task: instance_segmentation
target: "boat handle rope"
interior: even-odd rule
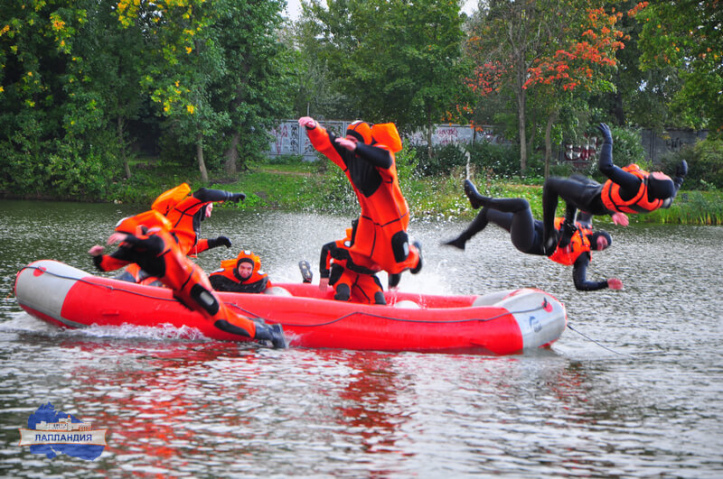
[[[630,357],[634,357],[634,355],[619,352],[611,348],[604,345],[599,341],[592,338],[577,330],[568,322],[567,324],[567,328],[573,331],[589,341],[606,350],[619,355],[624,356]]]
[[[509,315],[531,313],[545,308],[548,304],[546,298],[541,305],[532,309],[515,311],[509,311],[486,319],[472,318],[450,321],[436,321],[404,319],[396,318],[383,315],[355,312],[349,313],[327,322],[312,324],[297,324],[285,322],[280,324],[285,326],[302,327],[315,327],[324,326],[335,323],[356,315],[363,314],[369,317],[379,318],[393,321],[402,322],[436,324],[447,324],[469,322],[488,322],[502,318]],[[73,280],[112,291],[117,291],[158,300],[172,302],[177,302],[176,298],[160,298],[156,296],[104,284],[100,284],[81,278],[62,275],[37,266],[31,266],[27,265],[22,268],[19,273],[26,269],[35,269],[59,278],[69,280]],[[263,317],[256,315],[252,312],[245,309],[234,302],[223,302],[228,306],[232,306],[246,315],[267,321]]]
[[[316,327],[329,325],[357,315],[363,315],[367,317],[386,319],[391,321],[415,323],[436,324],[448,324],[470,322],[488,322],[502,318],[512,314],[530,313],[545,308],[545,302],[541,306],[527,310],[513,311],[508,311],[493,317],[481,319],[482,318],[471,318],[449,321],[437,321],[425,320],[403,319],[383,315],[368,313],[357,311],[346,314],[332,320],[326,322],[313,324],[298,324],[287,322],[278,322],[284,326],[303,327]],[[232,302],[226,302],[225,305],[234,307],[246,315],[255,317],[266,320],[252,312]]]

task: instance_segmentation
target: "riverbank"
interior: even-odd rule
[[[327,161],[251,165],[249,170],[239,174],[236,181],[213,179],[206,187],[246,193],[247,199],[238,205],[228,206],[244,209],[326,213],[354,214],[358,209],[356,198],[343,173]],[[421,220],[472,219],[477,212],[470,207],[461,187],[467,172],[457,167],[447,176],[423,177],[413,172],[412,168],[399,166],[400,182],[414,219]],[[144,167],[135,169],[133,179],[117,184],[117,189],[109,193],[109,200],[116,202],[149,205],[158,194],[183,182],[189,183],[194,190],[203,186],[197,170],[158,168],[149,163]],[[720,225],[723,221],[723,194],[719,191],[688,191],[683,189],[670,209],[657,211],[644,215],[631,215],[631,222]],[[528,199],[535,218],[542,218],[542,179],[501,179],[472,172],[472,179],[483,194],[496,197],[522,197]],[[603,224],[610,221],[608,217],[600,217],[596,220]]]

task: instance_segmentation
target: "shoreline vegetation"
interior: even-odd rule
[[[358,205],[352,189],[343,173],[326,159],[308,163],[293,157],[284,160],[252,164],[235,179],[212,179],[204,186],[197,171],[187,168],[157,168],[152,161],[147,161],[130,180],[117,184],[117,191],[109,193],[109,201],[149,206],[158,194],[186,181],[194,191],[203,186],[247,194],[246,200],[234,206],[245,210],[280,210],[298,212],[353,214],[358,211]],[[409,204],[413,220],[472,220],[477,212],[470,205],[463,191],[463,182],[467,175],[467,168],[455,167],[447,175],[421,176],[415,171],[416,164],[406,165],[398,161],[400,184]],[[671,208],[642,215],[629,215],[632,223],[684,224],[697,225],[719,225],[723,223],[723,193],[715,189],[708,191],[687,191],[684,184]],[[542,218],[542,178],[500,178],[489,173],[470,171],[470,177],[483,195],[498,197],[522,197],[528,200],[535,218]],[[598,221],[604,224],[611,221],[609,217],[600,217]],[[560,202],[558,214],[563,215],[564,202]]]
[[[238,174],[237,179],[210,179],[208,184],[203,183],[197,170],[177,165],[156,166],[153,159],[138,161],[134,168],[135,173],[131,179],[116,182],[108,192],[105,201],[126,204],[150,205],[159,194],[186,181],[193,190],[203,187],[246,193],[246,200],[236,205],[217,205],[255,211],[274,210],[336,214],[353,214],[359,210],[354,193],[342,172],[325,159],[309,163],[301,160],[250,164],[247,170]],[[466,168],[456,167],[447,175],[423,176],[415,172],[414,165],[405,166],[397,162],[402,190],[409,204],[413,221],[445,221],[450,220],[471,221],[479,211],[472,209],[463,191],[463,182],[467,175]],[[631,223],[705,225],[723,225],[723,192],[716,189],[705,191],[685,190],[685,182],[671,208],[642,215],[630,215]],[[528,200],[535,218],[542,218],[542,179],[533,177],[526,178],[514,177],[503,178],[483,172],[470,171],[470,177],[483,195],[497,197],[522,197]],[[15,199],[75,201],[75,198],[50,198],[45,195]],[[599,217],[595,220],[603,224],[612,223],[609,217]],[[558,216],[563,214],[564,202],[560,201]]]

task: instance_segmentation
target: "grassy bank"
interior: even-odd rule
[[[304,162],[252,165],[248,171],[239,174],[236,181],[212,180],[207,187],[245,193],[248,198],[237,207],[255,210],[272,209],[288,211],[353,214],[358,211],[356,199],[345,177],[338,168],[324,160],[312,163]],[[422,177],[413,173],[411,168],[399,167],[400,182],[415,219],[472,219],[477,211],[471,209],[462,189],[462,184],[466,174],[463,170],[455,170],[447,176]],[[643,215],[631,215],[631,222],[698,224],[719,225],[723,220],[723,194],[719,191],[681,191],[672,208]],[[117,190],[111,193],[112,201],[149,205],[158,194],[183,182],[189,183],[194,190],[202,186],[198,172],[175,168],[162,170],[153,167],[152,163],[146,163],[144,167],[138,169],[131,180],[117,184]],[[512,179],[502,180],[473,173],[472,178],[482,194],[498,197],[524,197],[529,201],[535,218],[542,218],[542,189],[538,181],[529,181],[539,184],[531,185]],[[610,218],[600,217],[598,221],[603,224]],[[557,214],[563,214],[561,206]]]

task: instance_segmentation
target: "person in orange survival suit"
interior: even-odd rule
[[[152,208],[168,218],[173,224],[172,232],[178,239],[182,251],[194,257],[204,251],[221,246],[231,247],[231,240],[225,236],[219,236],[214,239],[198,239],[201,221],[210,217],[213,207],[213,201],[223,201],[227,198],[236,202],[245,198],[243,193],[235,194],[220,190],[209,190],[202,188],[190,196],[191,188],[186,182],[176,187],[166,191],[157,197],[152,204]],[[143,284],[160,285],[160,281],[143,270],[137,264],[131,263],[115,279]]]
[[[221,268],[212,272],[209,276],[210,283],[216,291],[226,291],[244,293],[261,293],[272,286],[267,274],[261,270],[261,262],[260,257],[248,250],[242,250],[236,258],[222,261]]]
[[[103,255],[104,247],[96,244],[89,251],[97,268],[102,271],[108,271],[132,263],[137,263],[144,271],[158,278],[166,286],[173,290],[174,297],[188,308],[201,314],[220,330],[259,341],[271,341],[274,348],[285,348],[285,341],[281,325],[277,324],[270,326],[262,322],[256,322],[235,314],[219,298],[214,292],[205,273],[182,252],[177,242],[170,232],[171,225],[169,221],[154,209],[135,216],[122,219],[115,228],[115,232],[107,240],[108,245],[120,242],[118,249],[111,255]]]
[[[340,301],[348,301],[367,304],[387,305],[381,283],[374,271],[355,265],[351,259],[350,250],[353,244],[358,220],[352,222],[353,228],[346,228],[346,238],[328,243],[322,246],[319,269],[320,273],[320,280],[319,287],[324,292],[329,285],[334,286],[335,292],[334,299]]]
[[[199,253],[222,245],[228,247],[232,246],[230,240],[223,235],[215,239],[199,239],[201,222],[211,216],[214,202],[230,201],[237,203],[245,199],[245,194],[212,189],[200,188],[188,197],[191,188],[185,183],[173,189],[163,193],[154,201],[152,208],[167,217],[172,224],[172,231],[177,238],[182,252],[187,255],[194,257]]]
[[[465,180],[465,191],[473,208],[483,207],[469,227],[456,238],[442,244],[464,250],[466,242],[486,227],[489,222],[497,225],[509,232],[513,245],[521,252],[534,255],[545,255],[543,248],[543,222],[533,218],[528,201],[522,198],[491,198],[480,195],[471,181]],[[607,288],[619,290],[623,287],[622,281],[616,278],[611,278],[604,281],[587,281],[586,276],[587,268],[592,258],[591,250],[602,251],[611,245],[612,237],[604,231],[593,232],[591,220],[592,216],[586,213],[579,212],[575,228],[567,239],[567,246],[558,246],[549,259],[563,265],[573,266],[573,279],[576,289],[582,291],[591,291]],[[564,217],[556,218],[556,227],[561,230]]]
[[[613,139],[608,125],[601,123],[598,128],[604,137],[597,169],[609,179],[605,183],[601,184],[583,177],[575,176],[568,178],[551,177],[546,180],[543,187],[544,233],[544,244],[546,252],[550,254],[554,251],[557,240],[554,224],[559,197],[566,201],[566,210],[564,228],[571,228],[577,208],[593,215],[611,215],[613,222],[627,227],[629,221],[625,213],[633,214],[650,212],[660,208],[669,208],[674,200],[688,170],[687,163],[684,159],[676,169],[676,175],[673,179],[661,172],[648,173],[634,164],[621,168],[614,165],[612,161]]]
[[[301,117],[298,123],[305,128],[313,146],[343,170],[355,192],[361,208],[355,243],[349,250],[353,264],[376,271],[382,270],[396,275],[408,269],[415,275],[422,269],[421,245],[418,241],[410,245],[407,230],[409,219],[409,209],[398,183],[394,153],[401,150],[401,140],[393,124],[373,125],[358,120],[348,127],[345,138],[339,138],[322,127],[312,117]],[[384,141],[374,139],[375,134]]]

